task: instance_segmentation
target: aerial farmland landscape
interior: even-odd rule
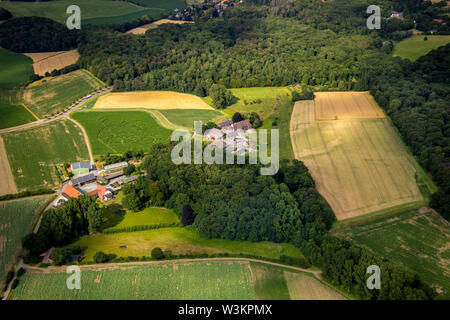
[[[306,301],[352,300],[333,302],[333,308],[364,300],[450,300],[450,10],[448,1],[376,0],[46,0],[0,0],[0,295],[6,306],[33,300],[144,300],[161,309],[155,301],[173,301],[166,307],[171,317],[192,315],[203,317],[280,315],[291,308],[300,310]],[[290,300],[282,308],[279,300]]]

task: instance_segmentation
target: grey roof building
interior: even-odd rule
[[[91,173],[92,174],[90,174],[73,179],[70,181],[72,185],[80,185],[84,184],[88,182],[95,181],[96,179],[95,175]]]

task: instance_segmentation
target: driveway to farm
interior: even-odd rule
[[[31,122],[23,125],[2,129],[0,130],[0,134],[8,133],[27,129],[38,126],[44,124],[59,120],[64,117],[65,117],[75,110],[80,106],[89,100],[99,95],[112,91],[112,88],[105,88],[99,92],[93,93],[80,99],[82,100],[76,104],[69,109],[59,114],[53,118],[42,119],[37,121]],[[92,162],[92,156],[91,159]]]

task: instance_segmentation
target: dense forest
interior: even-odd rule
[[[406,60],[395,59],[389,64],[379,61],[378,66],[378,71],[371,74],[370,81],[370,89],[377,102],[383,107],[401,133],[404,140],[411,149],[423,167],[429,171],[440,188],[438,192],[433,195],[431,204],[445,219],[450,220],[450,95],[450,44],[433,51],[413,63]]]
[[[11,18],[0,25],[0,46],[6,49],[16,52],[36,52],[59,51],[73,49],[77,47],[78,30],[68,30],[67,27],[48,18],[36,17]]]

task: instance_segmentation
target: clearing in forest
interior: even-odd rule
[[[143,91],[141,92],[126,92],[110,93],[100,97],[97,101],[93,108],[94,109],[154,109],[158,110],[179,109],[200,109],[215,110],[210,106],[201,99],[201,98],[194,95],[167,91]]]
[[[146,30],[154,29],[158,27],[163,24],[179,24],[193,23],[195,22],[191,21],[173,20],[165,19],[161,19],[156,21],[149,24],[143,25],[130,30],[125,33],[140,35],[145,34]]]
[[[48,52],[30,53],[25,53],[23,54],[29,57],[33,60],[33,66],[35,74],[42,76],[47,72],[51,73],[54,69],[59,70],[65,67],[73,64],[77,62],[80,56],[77,49],[67,51]]]
[[[310,171],[316,183],[317,190],[322,194],[331,206],[338,220],[350,218],[392,207],[423,201],[422,196],[417,185],[415,177],[416,170],[405,151],[393,135],[386,119],[355,119],[318,121],[316,117],[317,113],[314,101],[301,101],[296,103],[292,114],[290,127],[291,139],[295,157],[304,162]],[[337,108],[345,115],[356,115],[359,111],[351,110],[358,107],[354,104]],[[338,93],[336,101],[342,101]],[[338,113],[338,119],[342,119],[341,113]]]

